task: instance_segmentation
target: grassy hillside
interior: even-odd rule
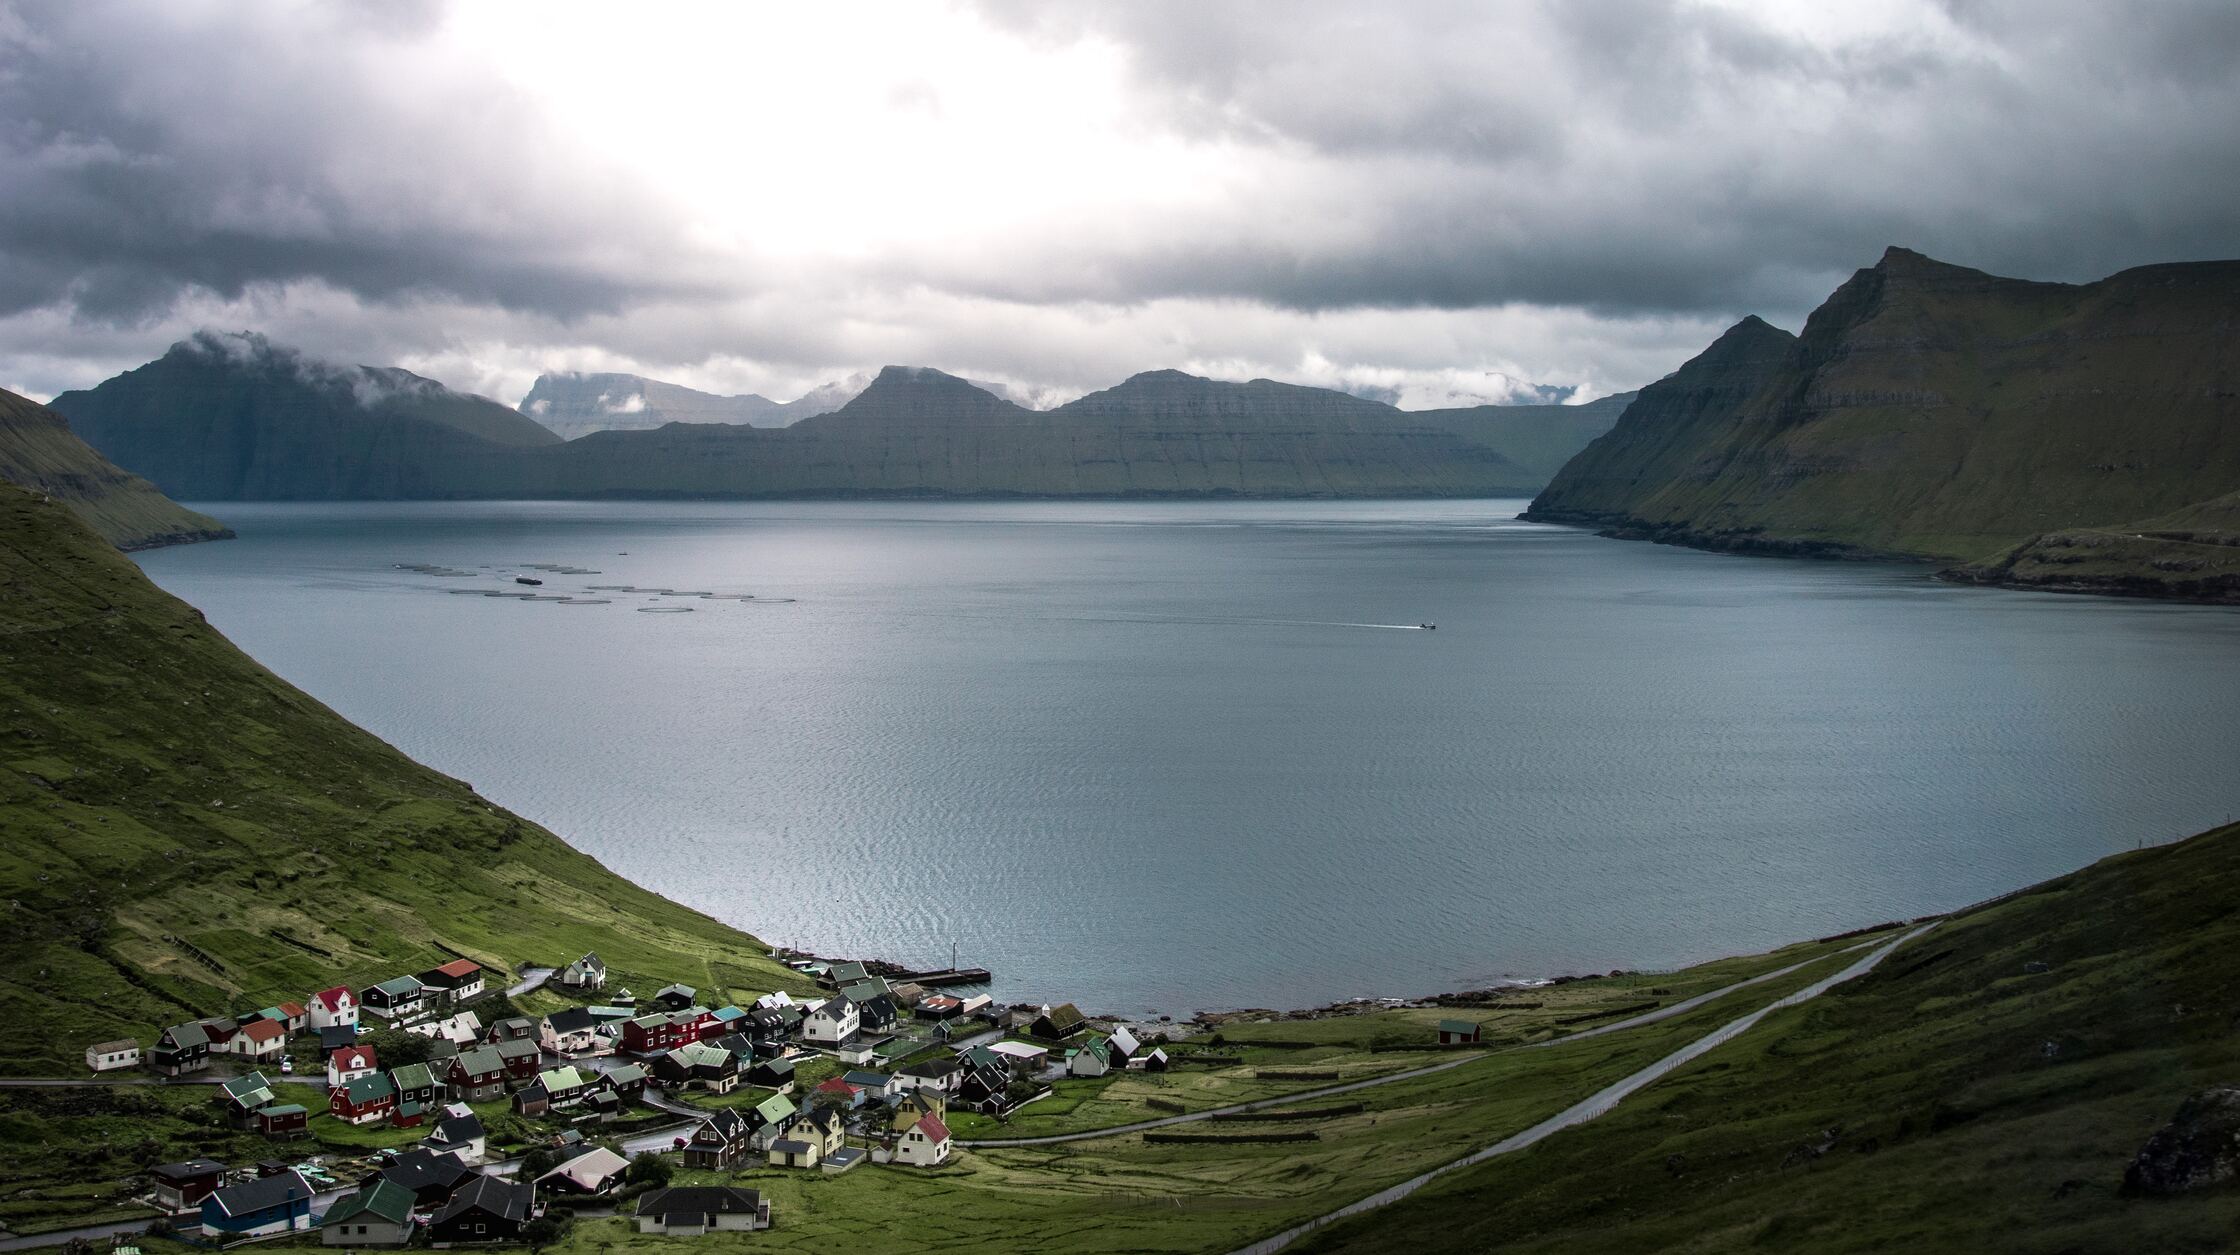
[[[1666,385],[1652,385],[1612,430],[1558,476],[1534,504],[1534,517],[1597,524],[1627,535],[1733,550],[1970,560],[1992,555],[2035,535],[2151,517],[2240,488],[2240,262],[2146,266],[2082,286],[2003,279],[1892,248],[1876,266],[1859,272],[1813,313],[1801,335],[1741,394],[1691,409],[1650,404]]]
[[[1968,564],[1940,573],[1955,582],[1989,584],[2042,591],[2115,594],[2240,604],[2240,492],[2147,520],[2113,527],[2071,529],[2039,535],[1987,561]]]
[[[0,1046],[0,1073],[77,1073],[88,1041],[151,1031],[190,1016],[252,1008],[343,980],[361,982],[427,966],[456,951],[508,970],[522,961],[562,962],[595,948],[633,985],[679,979],[707,988],[760,992],[795,980],[752,938],[632,885],[544,831],[397,753],[257,665],[59,506],[0,484],[0,871],[1,1021],[42,1027]],[[197,959],[181,940],[216,960],[217,969]]]
[[[2123,1172],[2143,1143],[2194,1092],[2240,1079],[2240,827],[2227,827],[2175,845],[2119,856],[1950,920],[1872,974],[1767,1022],[1594,1122],[1525,1151],[1454,1174],[1394,1208],[1326,1230],[1302,1250],[1469,1252],[1802,1251],[2227,1252],[2240,1228],[2240,1188],[2225,1184],[2176,1197],[2122,1198]]]
[[[121,470],[75,436],[57,412],[11,392],[0,390],[0,479],[51,496],[65,503],[111,544],[127,550],[229,537],[234,533],[215,520],[177,505],[144,479]]]

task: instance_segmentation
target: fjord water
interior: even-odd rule
[[[241,538],[138,555],[146,570],[270,668],[411,754],[550,828],[629,877],[779,943],[935,965],[960,957],[998,972],[997,995],[1134,1013],[1416,994],[1557,973],[1666,966],[1964,905],[2136,845],[2175,839],[2228,817],[2240,766],[2240,611],[1943,587],[1919,568],[1738,558],[1639,544],[1514,521],[1522,502],[771,504],[523,503],[205,506]],[[756,595],[751,602],[591,590],[611,585]],[[455,588],[605,599],[581,604],[455,595]]]

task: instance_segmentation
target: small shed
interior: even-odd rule
[[[1437,1025],[1437,1041],[1442,1045],[1479,1043],[1482,1039],[1482,1026],[1476,1022],[1453,1019],[1441,1019]]]

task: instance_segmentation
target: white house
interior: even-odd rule
[[[1125,1025],[1114,1028],[1109,1040],[1109,1064],[1115,1067],[1126,1067],[1142,1049],[1141,1043]]]
[[[835,996],[810,1009],[803,1020],[800,1032],[803,1040],[813,1044],[835,1047],[855,1036],[860,1031],[860,1014],[856,1005],[843,996]]]
[[[607,975],[607,968],[603,961],[596,953],[592,952],[567,965],[558,975],[558,982],[562,987],[574,990],[593,991],[603,989]]]
[[[601,1036],[598,1031],[601,1021],[586,1008],[569,1008],[548,1015],[539,1023],[539,1042],[546,1052],[567,1056],[598,1053],[603,1045],[611,1047],[611,1042]]]
[[[1111,1069],[1111,1048],[1109,1040],[1104,1038],[1093,1038],[1072,1053],[1068,1061],[1068,1070],[1071,1076],[1091,1078],[1105,1076]]]
[[[405,1031],[462,1045],[477,1042],[482,1038],[482,1026],[476,1013],[472,1011],[462,1011],[440,1021],[430,1021],[408,1026]]]
[[[309,1027],[313,1029],[341,1026],[355,1026],[358,1022],[359,1012],[357,999],[347,987],[338,986],[312,994],[307,1007]]]
[[[85,1053],[87,1065],[92,1071],[101,1072],[137,1066],[141,1059],[141,1047],[135,1039],[121,1039],[88,1046]]]
[[[232,1052],[258,1062],[276,1059],[285,1053],[287,1034],[284,1022],[269,1020],[257,1020],[245,1026],[229,1041],[228,1046]]]
[[[921,1167],[934,1167],[946,1161],[952,1145],[951,1133],[938,1115],[928,1114],[921,1117],[900,1135],[894,1146],[893,1158],[900,1163]]]
[[[467,1164],[477,1163],[484,1157],[486,1145],[486,1132],[479,1118],[464,1104],[450,1104],[444,1110],[446,1114],[433,1131],[423,1142],[424,1147],[438,1154],[454,1154]]]
[[[942,1094],[952,1093],[962,1079],[962,1065],[953,1057],[945,1056],[906,1065],[894,1074],[897,1093],[905,1093],[921,1089],[929,1089]]]
[[[371,1047],[351,1046],[338,1049],[330,1053],[327,1063],[328,1081],[330,1088],[339,1088],[347,1085],[350,1081],[380,1070],[377,1058]]]
[[[640,1199],[636,1215],[638,1232],[671,1236],[692,1236],[714,1231],[763,1230],[771,1228],[770,1206],[755,1190],[721,1186],[669,1187],[648,1192]]]

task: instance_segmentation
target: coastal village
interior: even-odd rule
[[[639,1233],[682,1237],[722,1230],[762,1230],[783,1222],[760,1192],[724,1180],[753,1168],[841,1174],[866,1165],[902,1173],[940,1168],[957,1145],[949,1123],[960,1111],[999,1119],[1050,1094],[1057,1079],[1167,1070],[1172,1062],[1161,1035],[1093,1022],[1072,1005],[997,1008],[986,993],[943,992],[987,983],[985,970],[912,973],[891,965],[778,955],[819,987],[816,995],[766,994],[745,1005],[721,1004],[680,983],[642,994],[611,985],[607,965],[592,952],[558,969],[527,969],[517,985],[466,956],[356,988],[343,983],[247,1013],[168,1026],[150,1046],[128,1039],[88,1044],[84,1062],[97,1075],[150,1071],[167,1083],[206,1083],[227,1127],[269,1138],[272,1155],[250,1165],[194,1158],[151,1166],[141,1202],[153,1210],[153,1233],[215,1247],[314,1234],[322,1245],[352,1248],[545,1243],[577,1215],[629,1215]],[[316,1121],[372,1148],[362,1159],[304,1153]],[[576,1004],[536,1016],[511,1013],[511,997],[540,989]],[[324,1107],[286,1096],[307,1089],[325,1093]],[[382,1057],[381,1040],[412,1059]]]

